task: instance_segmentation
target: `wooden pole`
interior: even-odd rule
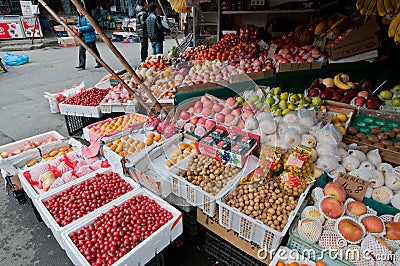
[[[162,12],[166,19],[169,26],[171,27],[169,23],[168,18],[166,14],[165,10],[161,2],[161,0],[158,0],[158,3],[162,11]],[[182,50],[177,38],[175,34],[175,36],[174,39],[177,45],[177,47],[180,53],[181,51],[182,53]]]
[[[135,81],[146,94],[147,96],[152,102],[158,112],[162,111],[162,107],[149,89],[137,75],[136,73],[118,50],[110,40],[104,33],[97,23],[87,11],[83,7],[79,0],[70,0],[75,6],[80,13],[84,15],[95,30],[110,49],[119,60],[127,71],[133,77]]]
[[[55,18],[57,22],[63,26],[66,30],[68,32],[73,36],[74,36],[79,43],[92,54],[95,59],[116,79],[117,79],[122,86],[128,91],[132,94],[132,95],[138,102],[141,105],[145,108],[147,112],[151,112],[151,108],[147,106],[145,102],[123,81],[99,56],[80,38],[75,33],[50,7],[43,1],[45,0],[38,0],[39,3]]]

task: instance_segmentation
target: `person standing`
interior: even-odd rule
[[[75,28],[77,34],[88,46],[90,48],[100,57],[100,55],[96,45],[96,33],[94,29],[85,16],[83,16],[79,11],[78,22],[78,23]],[[86,67],[86,49],[80,43],[79,50],[79,65],[75,67],[79,70],[84,70]],[[96,64],[95,68],[99,68],[103,66],[97,61],[96,60]]]
[[[152,2],[149,6],[149,10],[150,14],[147,19],[146,22],[147,29],[148,35],[149,36],[152,48],[153,55],[159,54],[163,54],[163,50],[164,32],[170,32],[170,29],[167,28],[162,25],[161,18],[158,14],[158,8],[157,4],[153,3]]]
[[[146,8],[147,8],[147,5],[146,0],[139,0],[137,4],[137,6],[135,10],[136,12],[136,31],[141,43],[141,62],[145,61],[148,55],[148,37],[146,25],[146,20],[148,16]]]

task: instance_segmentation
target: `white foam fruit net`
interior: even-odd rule
[[[313,206],[308,206],[302,211],[301,215],[301,219],[311,219],[319,221],[323,224],[325,220],[324,216],[323,215],[320,210]]]
[[[347,260],[348,261],[358,266],[374,266],[375,262],[374,260],[365,258],[363,252],[362,248],[358,245],[348,245],[345,251],[345,256]]]
[[[300,235],[312,242],[316,243],[320,237],[322,233],[322,225],[320,221],[315,220],[306,218],[299,221],[298,226],[298,230],[297,228],[299,235]]]

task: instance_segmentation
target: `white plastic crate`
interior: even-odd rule
[[[173,172],[171,177],[172,187],[172,191],[174,194],[183,198],[191,205],[202,209],[204,213],[211,217],[215,215],[216,211],[216,207],[217,201],[229,193],[234,186],[238,183],[240,179],[246,176],[254,170],[257,166],[258,158],[252,155],[250,155],[247,159],[245,166],[241,170],[237,176],[227,182],[226,186],[215,196],[203,190],[201,187],[194,185],[183,178],[179,176],[179,173],[188,168],[189,159],[185,159],[181,161],[174,167],[170,170]]]
[[[51,192],[54,189],[51,189],[46,192],[42,189],[40,189],[37,187],[32,186],[28,181],[23,174],[24,172],[28,170],[32,170],[43,165],[47,165],[52,163],[54,160],[52,161],[45,161],[38,164],[28,169],[20,171],[18,175],[21,182],[21,184],[28,197],[32,199],[32,200],[44,194]],[[62,188],[68,186],[70,182],[67,183],[62,185],[56,188]],[[74,152],[72,152],[67,154],[67,156],[70,155],[74,154]],[[59,160],[59,156],[58,158],[56,160]]]
[[[283,261],[285,264],[289,264],[295,262],[296,262],[300,265],[304,264],[310,266],[316,266],[315,262],[305,257],[297,251],[289,248],[285,246],[281,246],[276,253],[269,265],[272,266],[276,266],[279,261]]]
[[[73,105],[62,103],[59,104],[60,112],[63,115],[67,115],[80,116],[87,117],[100,118],[103,114],[101,111],[100,105],[98,106],[91,106]]]
[[[116,120],[120,118],[122,118],[127,115],[122,115],[124,116],[121,116],[113,118],[109,118],[105,120],[100,121],[87,126],[83,128],[83,132],[84,138],[88,141],[90,141],[90,137],[89,134],[90,128],[97,125],[101,123],[104,123],[108,121]],[[110,133],[104,136],[105,137],[109,137],[115,135],[119,133],[125,132],[129,133],[129,131],[135,128],[137,128],[143,125],[145,123],[143,122],[138,122],[140,123],[131,124],[128,128],[121,131]],[[141,114],[135,113],[136,116],[141,116],[147,118],[149,118],[146,116]]]
[[[238,181],[225,196],[222,200],[218,198],[217,202],[219,206],[219,224],[228,229],[237,232],[239,236],[246,240],[257,244],[267,252],[277,250],[283,238],[286,234],[305,198],[312,185],[311,183],[300,196],[296,208],[290,213],[287,224],[281,232],[271,228],[266,225],[261,221],[254,219],[234,208],[224,203],[223,200],[227,200],[227,195],[234,192],[237,186]]]
[[[68,186],[60,187],[55,189],[50,192],[35,199],[33,201],[37,209],[40,214],[43,221],[46,225],[52,232],[58,243],[60,244],[61,248],[65,249],[65,245],[61,238],[61,232],[66,229],[77,224],[80,224],[83,219],[91,213],[89,213],[65,226],[61,227],[55,220],[49,211],[45,206],[43,202],[50,200],[54,196],[60,194],[72,186],[76,186],[87,180],[88,180],[94,177],[99,173],[104,174],[110,173],[112,171],[109,169],[100,169],[78,179],[76,179],[68,183],[67,182]],[[132,186],[133,190],[140,188],[132,179],[124,176],[119,176],[124,180]],[[106,204],[101,207],[97,209],[105,208]]]
[[[171,154],[173,150],[177,148],[180,143],[189,143],[191,140],[185,139],[181,140],[183,134],[179,133],[166,140],[159,146],[155,148],[147,154],[135,158],[133,161],[126,164],[131,175],[139,182],[141,186],[145,187],[163,198],[167,197],[172,192],[171,181],[170,183],[171,173],[170,168],[166,166],[169,154]],[[189,157],[194,156],[194,153],[188,156]]]
[[[106,205],[106,208],[99,209],[89,215],[80,223],[70,227],[62,232],[62,238],[65,244],[65,249],[68,256],[74,265],[83,265],[88,266],[90,264],[80,252],[70,238],[69,234],[93,223],[96,217],[98,217],[101,213],[105,213],[114,206],[120,206],[126,202],[134,196],[143,195],[155,200],[161,207],[172,213],[173,218],[161,227],[149,237],[120,259],[113,265],[118,266],[118,265],[143,266],[166,247],[180,235],[181,235],[183,230],[182,219],[182,214],[175,208],[168,203],[143,189],[139,189],[128,193],[114,201]]]

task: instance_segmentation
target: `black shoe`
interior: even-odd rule
[[[81,71],[85,70],[85,67],[81,67],[83,68],[77,68],[77,71]]]
[[[83,69],[81,70],[85,69],[85,66],[77,66],[74,68],[79,69]]]
[[[100,64],[98,64],[94,67],[97,68],[99,68],[104,67]]]

